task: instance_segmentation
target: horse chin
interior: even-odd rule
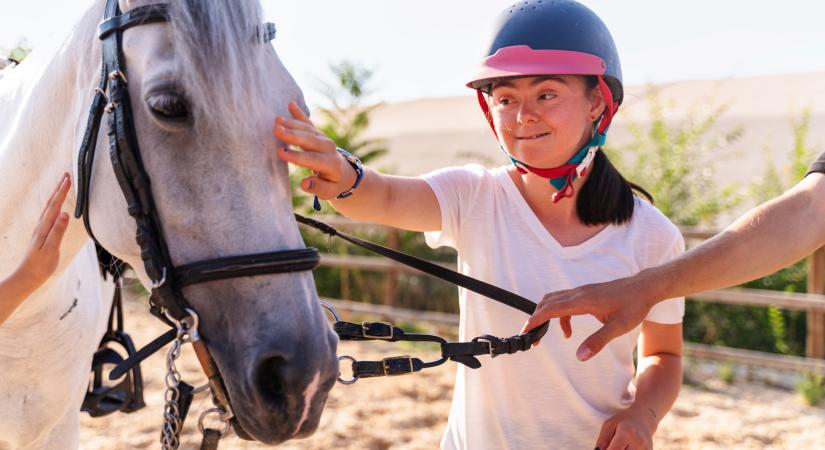
[[[233,430],[238,437],[244,440],[251,441],[256,440],[249,434],[246,431],[242,426],[236,416],[231,421],[231,423]]]

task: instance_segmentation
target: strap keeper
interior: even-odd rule
[[[390,357],[382,359],[382,366],[384,375],[391,376],[410,374],[415,372],[413,358],[408,355],[395,357]],[[403,363],[408,363],[408,367]]]

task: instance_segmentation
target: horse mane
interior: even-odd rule
[[[235,134],[251,132],[248,117],[255,117],[255,105],[243,100],[261,97],[251,90],[262,85],[264,48],[262,39],[256,36],[262,24],[262,11],[258,0],[178,0],[171,2],[170,17],[174,46],[179,63],[178,72],[187,95],[197,132],[208,128],[214,137],[215,130],[226,130],[226,137],[231,143]]]

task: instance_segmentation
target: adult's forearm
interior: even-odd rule
[[[767,275],[802,259],[825,244],[825,176],[814,173],[783,195],[751,210],[718,235],[685,253],[680,257],[662,266],[646,270],[639,274],[639,284],[654,289],[656,300],[677,297],[708,290],[740,284]]]

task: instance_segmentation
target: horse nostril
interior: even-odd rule
[[[287,362],[283,357],[277,356],[267,358],[260,363],[256,377],[257,385],[263,397],[271,402],[278,404],[283,403],[285,394],[283,377]]]

